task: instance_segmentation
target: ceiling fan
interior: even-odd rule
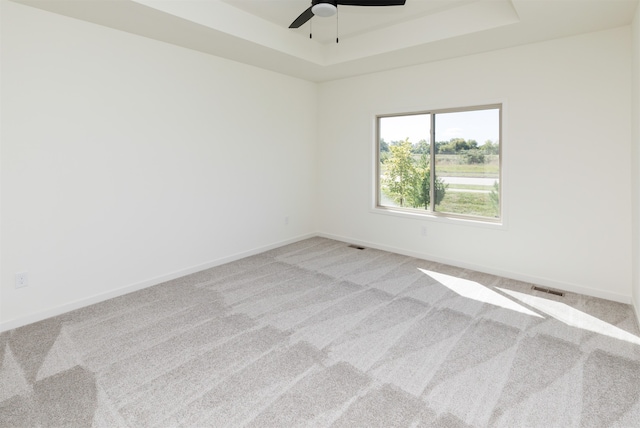
[[[328,17],[333,15],[336,13],[338,5],[358,6],[400,6],[405,4],[406,0],[311,0],[311,6],[299,15],[291,24],[288,28],[298,28],[316,15],[323,17]]]

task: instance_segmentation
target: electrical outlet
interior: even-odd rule
[[[284,222],[285,226],[289,225],[289,216],[285,216],[284,218]]]
[[[28,284],[28,276],[27,272],[20,272],[15,274],[15,288],[22,288],[27,286]]]
[[[427,228],[426,226],[422,226],[421,229],[421,235],[422,237],[426,237],[427,235]]]

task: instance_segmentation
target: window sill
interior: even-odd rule
[[[506,226],[504,218],[498,219],[488,219],[467,217],[436,213],[396,209],[388,207],[378,207],[370,208],[370,213],[409,219],[455,225],[487,228],[497,230],[505,230]]]

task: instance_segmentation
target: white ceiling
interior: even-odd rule
[[[324,81],[444,59],[627,25],[631,23],[639,0],[407,0],[404,6],[380,7],[339,6],[338,17],[323,18],[315,17],[298,29],[288,29],[289,24],[310,5],[310,0],[12,0],[20,3],[181,46],[313,81]],[[313,39],[308,37],[312,27]],[[334,42],[338,33],[339,43]]]
[[[433,14],[473,2],[478,0],[408,0],[404,6],[394,7],[372,7],[338,6],[338,17],[322,18],[318,17],[298,29],[292,29],[291,32],[308,39],[312,28],[315,40],[323,44],[335,43],[337,33],[344,40],[357,35],[378,30],[387,27]],[[273,23],[282,28],[287,28],[296,17],[310,6],[311,1],[299,0],[221,0],[226,3]]]

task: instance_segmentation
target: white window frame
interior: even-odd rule
[[[501,227],[506,225],[504,196],[505,192],[504,173],[504,101],[488,104],[483,104],[460,107],[410,111],[399,113],[374,114],[374,152],[372,213],[383,214],[418,219],[434,220],[449,223],[461,223],[492,227]],[[393,207],[381,205],[380,200],[380,118],[429,114],[431,122],[430,137],[430,157],[431,169],[435,171],[435,118],[436,114],[482,110],[499,109],[499,216],[495,218],[473,215],[440,212],[435,210],[435,199],[432,194],[429,210],[406,207]],[[431,174],[431,182],[430,191],[434,192],[434,181],[437,174]]]

